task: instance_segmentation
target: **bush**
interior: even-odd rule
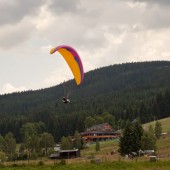
[[[13,166],[11,167],[15,167],[19,166],[15,163],[11,165]]]
[[[31,155],[31,159],[35,159],[38,158],[38,154],[35,152],[34,151]]]
[[[43,166],[45,163],[43,161],[39,161],[38,164],[39,166]]]
[[[92,163],[99,164],[103,161],[100,159],[91,159],[90,163],[91,162]]]
[[[4,162],[5,160],[6,162],[7,157],[6,159],[6,154],[4,152],[0,151],[0,161],[1,159],[0,163]]]
[[[62,165],[66,165],[66,160],[62,159],[64,160],[61,160],[59,164]]]

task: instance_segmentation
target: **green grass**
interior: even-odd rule
[[[170,117],[169,117],[167,118],[166,118],[158,120],[160,123],[161,121],[162,127],[162,132],[170,132]],[[146,129],[148,129],[148,128],[151,124],[154,128],[155,122],[156,121],[152,121],[152,122],[147,123],[142,126]]]
[[[98,164],[92,163],[73,164],[60,165],[60,164],[51,165],[37,166],[39,165],[33,166],[27,166],[29,165],[21,166],[14,166],[0,167],[0,169],[5,170],[44,170],[169,170],[170,168],[170,161],[163,161],[151,162],[147,161],[143,162],[137,162],[133,161],[129,162],[118,161],[116,162],[106,162]]]
[[[161,148],[165,148],[169,147],[170,149],[170,137],[163,137],[158,140],[157,141],[157,147]]]
[[[105,149],[106,148],[112,146],[113,147],[117,146],[118,143],[118,139],[116,139],[114,140],[103,141],[103,143],[101,140],[100,144],[101,148]],[[87,147],[90,149],[95,149],[96,144],[94,143],[90,145]]]
[[[85,157],[88,156],[99,154],[104,154],[109,153],[113,150],[117,150],[118,149],[118,145],[119,141],[116,139],[114,140],[112,140],[100,142],[100,151],[96,153],[95,149],[96,145],[95,143],[91,144],[85,149],[81,151],[81,155]]]

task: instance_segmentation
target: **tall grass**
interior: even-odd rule
[[[38,166],[40,165],[30,166],[26,165],[26,166],[17,166],[0,167],[0,169],[7,170],[46,170],[169,170],[170,168],[170,161],[166,161],[148,162],[149,161],[141,162],[127,162],[119,161],[121,162],[116,161],[114,162],[106,162],[97,164],[93,163],[74,164],[69,164],[63,165],[59,164],[49,165]]]

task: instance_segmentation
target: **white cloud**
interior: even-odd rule
[[[2,94],[6,94],[16,92],[20,92],[28,90],[26,88],[26,87],[23,86],[19,87],[15,87],[11,84],[9,83],[5,83],[7,84],[4,84],[1,91],[0,92]]]
[[[73,79],[73,76],[70,75],[70,76],[66,74],[66,71],[65,73],[63,68],[63,72],[58,71],[58,69],[55,73],[55,70],[52,74],[51,72],[51,75],[44,80],[44,82],[46,85],[46,87],[55,86],[53,85],[59,84],[70,79]]]

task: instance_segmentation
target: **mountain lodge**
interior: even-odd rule
[[[85,143],[92,142],[96,142],[97,140],[101,141],[114,139],[119,137],[120,133],[121,132],[115,131],[113,130],[112,126],[107,123],[105,123],[101,124],[95,125],[91,127],[86,129],[86,131],[81,133],[82,138]]]

